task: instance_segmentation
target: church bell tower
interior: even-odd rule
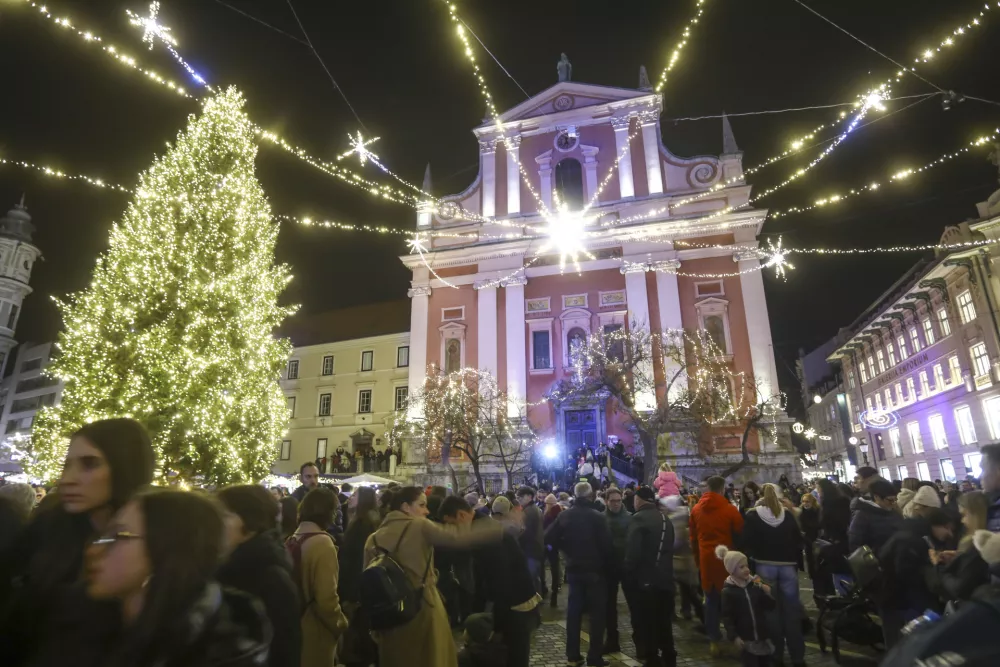
[[[21,202],[13,207],[0,221],[0,374],[2,374],[9,353],[17,344],[14,338],[16,325],[20,314],[24,298],[33,291],[29,284],[33,265],[42,253],[32,242],[32,235],[35,229],[22,197]]]

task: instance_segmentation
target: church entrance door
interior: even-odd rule
[[[581,447],[597,448],[597,429],[596,410],[568,410],[564,412],[565,418],[565,432],[567,451],[572,452]]]

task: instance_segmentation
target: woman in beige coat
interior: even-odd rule
[[[379,647],[379,667],[458,667],[456,647],[443,601],[437,590],[437,574],[433,562],[433,547],[464,548],[490,542],[501,542],[502,532],[500,525],[494,522],[475,522],[477,527],[435,524],[427,519],[427,503],[423,490],[417,487],[405,487],[394,492],[389,504],[389,511],[380,527],[367,541],[365,552],[366,566],[377,554],[379,548],[390,551],[409,577],[415,587],[423,589],[423,607],[409,623],[374,634]],[[401,541],[403,530],[409,525],[410,529]]]
[[[335,663],[335,652],[339,638],[347,628],[348,622],[342,610],[338,593],[339,564],[337,547],[324,528],[332,524],[339,504],[336,494],[325,488],[317,488],[306,494],[299,508],[299,526],[290,538],[297,541],[301,556],[300,560],[302,601],[303,609],[301,620],[302,638],[301,667],[333,667]]]

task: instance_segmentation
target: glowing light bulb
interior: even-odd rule
[[[786,270],[793,270],[795,267],[787,261],[788,250],[782,247],[782,240],[780,236],[776,245],[770,239],[768,240],[767,261],[764,266],[775,268],[775,277],[786,279]]]
[[[577,271],[579,271],[579,257],[583,255],[593,259],[593,255],[586,251],[584,230],[588,220],[581,211],[569,211],[565,204],[560,204],[554,215],[548,216],[547,225],[543,231],[548,240],[539,251],[539,255],[555,248],[560,257],[560,270],[563,271],[568,260],[573,263]]]

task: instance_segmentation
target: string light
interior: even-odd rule
[[[696,0],[696,12],[689,20],[682,33],[681,40],[674,49],[667,64],[661,74],[660,79],[655,89],[657,93],[662,92],[667,80],[668,75],[674,67],[679,59],[681,54],[689,39],[693,28],[699,21],[703,14],[705,0]]]
[[[84,42],[88,44],[97,44],[105,54],[122,64],[144,75],[150,80],[172,90],[182,97],[195,98],[181,86],[171,80],[164,77],[155,71],[140,65],[136,59],[114,45],[107,43],[98,35],[90,31],[77,29],[69,18],[56,16],[51,13],[46,6],[30,0],[22,0],[54,24],[77,35]]]
[[[58,169],[54,169],[48,166],[38,164],[26,161],[0,158],[0,164],[31,170],[46,176],[59,179],[78,181],[85,183],[97,188],[114,190],[126,193],[132,193],[131,189],[116,183],[110,182],[103,179],[82,174],[67,174]]]
[[[179,53],[176,49],[178,43],[171,33],[171,29],[160,23],[157,19],[160,5],[157,0],[150,4],[149,15],[144,17],[126,9],[131,25],[144,29],[143,42],[148,44],[151,51],[158,39],[174,58],[192,77],[197,83],[211,92],[217,92],[206,81]]]
[[[764,266],[765,268],[772,267],[775,269],[775,277],[787,280],[786,275],[786,270],[792,270],[796,267],[787,261],[788,250],[782,248],[782,240],[780,236],[776,245],[768,238],[768,248],[766,252],[767,260]]]
[[[352,149],[336,157],[339,161],[352,155],[357,155],[362,166],[370,159],[378,165],[378,156],[371,152],[368,146],[378,141],[380,137],[376,137],[366,140],[359,129],[356,137],[351,136],[348,132],[348,136]]]

